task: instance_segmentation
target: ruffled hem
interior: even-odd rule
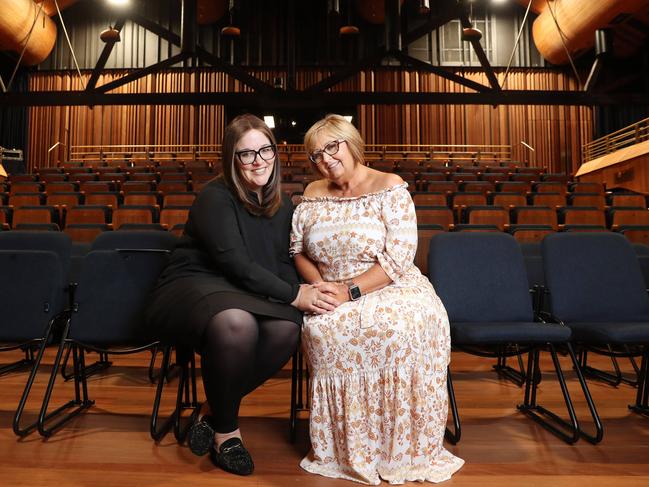
[[[393,485],[399,485],[408,482],[423,482],[440,483],[448,480],[464,465],[465,461],[446,451],[445,460],[449,463],[438,468],[434,466],[430,466],[426,468],[416,467],[404,467],[392,471],[386,470],[382,472],[380,468],[375,471],[356,471],[348,473],[341,466],[331,467],[326,467],[310,459],[310,454],[300,462],[300,467],[310,473],[316,474],[327,477],[352,481],[363,484],[370,485],[379,485],[382,479]]]
[[[408,188],[408,183],[405,182],[400,184],[387,188],[377,191],[368,193],[356,196],[349,196],[345,197],[339,196],[334,196],[302,197],[302,203],[307,202],[335,201],[349,201],[361,199],[386,194],[397,189],[404,188]]]
[[[340,478],[370,485],[378,485],[382,479],[392,484],[402,484],[408,481],[444,482],[465,463],[443,447],[443,440],[447,407],[445,368],[437,367],[435,357],[424,354],[412,363],[368,371],[358,371],[336,374],[329,371],[314,371],[311,387],[312,398],[310,431],[313,449],[299,465],[309,472],[333,478]]]

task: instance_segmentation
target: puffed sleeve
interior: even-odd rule
[[[305,219],[303,210],[304,206],[303,204],[299,204],[295,209],[293,213],[291,234],[290,235],[290,241],[289,254],[292,256],[303,252],[303,235]]]
[[[414,260],[418,242],[416,217],[414,204],[405,184],[387,192],[382,199],[381,215],[387,231],[384,251],[377,255],[379,263],[386,273],[394,282],[398,282],[401,276],[414,265]]]
[[[191,211],[191,216],[198,239],[216,267],[230,280],[250,292],[270,297],[285,303],[291,303],[297,295],[299,287],[298,282],[291,283],[287,282],[254,261],[249,254],[239,226],[233,199],[228,190],[224,188],[214,187],[208,188],[199,194]]]

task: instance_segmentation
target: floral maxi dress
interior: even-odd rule
[[[302,345],[309,364],[312,380],[311,390],[310,435],[312,449],[300,466],[311,473],[376,485],[383,479],[394,484],[415,481],[441,482],[450,478],[465,462],[444,449],[443,443],[448,407],[446,382],[450,353],[449,325],[445,309],[428,280],[413,263],[417,245],[416,213],[405,183],[385,190],[356,197],[305,197],[294,212],[291,239],[291,254],[303,253],[316,263],[324,281],[345,281],[361,274],[378,262],[392,280],[388,286],[341,305],[329,314],[305,316],[302,334]]]

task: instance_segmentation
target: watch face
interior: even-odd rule
[[[357,300],[361,297],[361,293],[360,289],[357,284],[349,287],[349,291],[350,297],[353,300]]]

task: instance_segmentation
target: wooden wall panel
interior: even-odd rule
[[[358,105],[358,126],[367,144],[511,144],[512,159],[559,172],[575,172],[579,165],[581,145],[591,140],[593,127],[592,110],[588,107],[552,106],[426,105],[401,105],[395,97],[395,105]],[[52,164],[65,155],[54,153],[48,162],[47,149],[57,141],[70,145],[219,144],[225,124],[224,106],[170,106],[46,107],[30,107],[29,140],[29,167]],[[332,87],[330,91],[369,91],[456,92],[471,91],[462,86],[433,74],[387,68],[371,71],[364,71]],[[129,93],[148,91],[251,92],[250,88],[223,73],[206,70],[171,70],[154,74],[117,88],[112,92]],[[508,89],[557,90],[574,90],[578,87],[572,77],[563,71],[515,69],[508,74]],[[70,90],[82,88],[82,83],[75,73],[69,72],[34,73],[30,79],[30,90]],[[314,69],[296,72],[296,89],[303,89],[327,77],[332,71]],[[285,77],[285,71],[263,70],[252,73],[270,84],[275,77]],[[481,71],[465,69],[462,74],[477,82],[487,84],[486,76]],[[111,71],[102,75],[98,85],[111,81],[124,73]],[[501,85],[505,76],[502,71],[497,73]],[[526,148],[521,140],[533,147],[533,152]],[[84,86],[90,75],[86,73],[83,82]]]

